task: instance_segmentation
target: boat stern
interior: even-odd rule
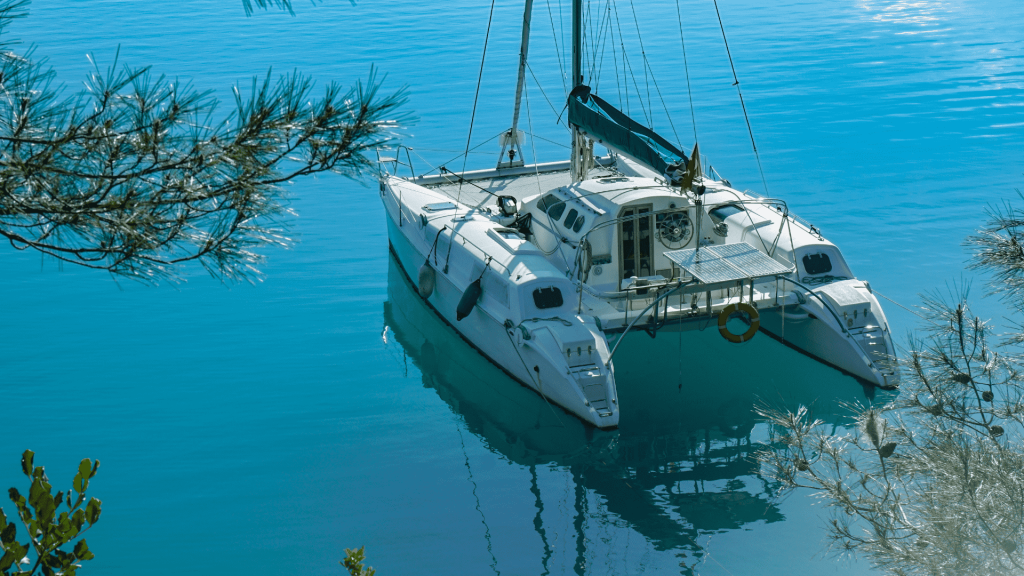
[[[538,391],[547,400],[553,401],[585,421],[599,428],[615,428],[619,421],[619,408],[613,369],[610,364],[610,352],[604,333],[599,330],[592,317],[574,316],[569,319],[557,318],[537,318],[526,320],[517,327],[510,328],[523,361],[531,372]]]

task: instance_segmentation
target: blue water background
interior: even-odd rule
[[[146,287],[6,248],[0,249],[0,394],[4,415],[0,447],[0,486],[25,485],[17,464],[22,449],[33,448],[57,485],[68,484],[79,458],[103,460],[92,491],[104,501],[104,517],[87,539],[97,555],[87,573],[339,573],[343,548],[365,544],[378,574],[507,573],[870,574],[866,562],[835,561],[824,553],[823,510],[806,494],[771,503],[769,483],[752,469],[702,475],[694,462],[737,464],[766,438],[762,423],[737,440],[728,433],[747,424],[750,406],[716,426],[680,422],[688,412],[624,410],[621,431],[595,434],[557,415],[423,315],[389,263],[383,212],[371,182],[324,176],[291,185],[295,248],[271,251],[261,284],[225,286],[192,269],[186,284]],[[1024,177],[1024,4],[1009,1],[857,0],[771,3],[727,0],[719,2],[769,189],[841,247],[855,272],[881,293],[909,306],[923,293],[960,282],[966,255],[960,242],[984,220],[986,207],[1013,198]],[[233,83],[246,87],[254,74],[300,70],[323,82],[354,83],[376,65],[390,88],[409,87],[408,110],[420,118],[401,135],[416,150],[415,169],[447,163],[464,148],[490,3],[387,0],[296,5],[296,16],[261,13],[247,19],[237,1],[164,3],[35,0],[30,17],[12,24],[6,34],[36,46],[35,57],[48,57],[70,93],[78,90],[94,59],[105,68],[120,47],[120,60],[215,92],[229,110]],[[711,2],[683,0],[689,70],[701,150],[736,186],[764,192]],[[637,2],[643,47],[658,83],[649,101],[629,3],[616,5],[631,63],[657,130],[691,147],[693,136],[674,2]],[[764,341],[745,351],[751,375],[718,374],[712,361],[665,406],[685,407],[747,385],[773,392],[821,387],[827,397],[862,398],[856,383]],[[565,131],[553,121],[564,97],[554,42],[565,48],[568,6],[537,1],[531,65],[545,92],[529,84],[529,111],[519,126],[553,142],[566,143]],[[472,142],[479,145],[510,122],[521,13],[519,3],[498,2]],[[600,91],[611,102],[619,101],[611,50],[604,55]],[[564,147],[537,138],[527,151],[545,161],[565,158]],[[883,300],[897,334],[914,327],[916,317]],[[468,167],[491,167],[498,147],[491,141],[469,157]],[[648,401],[676,391],[677,371],[669,370]],[[984,301],[976,309],[999,320],[999,303]]]

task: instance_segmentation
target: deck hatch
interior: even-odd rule
[[[734,243],[704,247],[699,249],[689,249],[664,252],[665,256],[678,265],[685,271],[701,282],[707,284],[765,277],[790,273],[793,269],[776,261],[745,242]]]
[[[435,212],[456,209],[456,204],[449,202],[440,202],[438,203],[433,203],[424,205],[421,209],[427,212]]]

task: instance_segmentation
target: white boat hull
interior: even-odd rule
[[[471,313],[459,320],[457,310],[467,287],[456,285],[455,281],[440,268],[435,275],[435,287],[425,302],[468,343],[517,382],[538,392],[545,400],[557,405],[588,423],[599,428],[613,428],[618,425],[619,411],[612,368],[601,365],[599,359],[586,369],[569,365],[559,353],[564,332],[584,332],[583,339],[591,337],[599,358],[608,356],[607,342],[596,326],[577,319],[567,318],[562,321],[573,325],[567,327],[561,322],[537,322],[528,331],[530,337],[524,340],[525,330],[507,329],[504,319],[497,318],[480,306],[476,306]],[[390,245],[409,281],[418,277],[419,270],[426,260],[432,245],[406,232],[416,229],[416,222],[404,215],[408,208],[399,205],[389,189],[382,193],[388,214],[387,220]],[[401,217],[403,226],[396,223]]]
[[[426,304],[476,350],[518,382],[587,423],[604,429],[617,426],[620,418],[613,355],[631,365],[682,366],[679,378],[693,379],[695,363],[730,363],[730,355],[743,355],[744,344],[730,344],[720,339],[717,319],[740,303],[758,308],[761,331],[819,361],[870,384],[889,389],[897,383],[897,373],[889,363],[895,354],[884,313],[867,284],[850,275],[837,249],[805,228],[794,228],[774,258],[785,263],[798,260],[797,249],[829,254],[840,276],[810,287],[797,280],[796,270],[763,277],[690,286],[659,264],[657,275],[641,286],[636,275],[620,283],[599,285],[623,255],[594,238],[594,254],[585,258],[595,268],[589,285],[571,270],[581,262],[575,246],[581,246],[579,224],[615,218],[616,204],[588,188],[604,186],[620,202],[680,202],[678,193],[640,176],[603,177],[580,185],[575,206],[582,211],[574,229],[537,215],[541,195],[524,195],[541,188],[539,173],[556,187],[560,166],[542,165],[513,170],[472,173],[472,177],[511,194],[517,178],[528,183],[515,198],[520,215],[529,211],[534,218],[527,232],[505,227],[515,220],[494,210],[489,196],[474,197],[472,181],[446,175],[408,179],[382,174],[380,194],[387,216],[389,242],[402,270],[415,287],[422,273],[434,287],[419,290]],[[658,331],[702,330],[726,349],[716,357],[702,356],[689,346],[673,354],[655,354],[649,346],[625,346],[621,352],[608,345],[623,333],[635,343],[640,331],[657,336]],[[750,231],[776,229],[783,218],[773,210],[755,207],[747,209],[762,221],[752,225],[744,212],[728,218],[728,226],[705,225],[724,243],[752,247],[766,243]],[[719,206],[742,196],[718,183]],[[538,302],[538,290],[558,291],[557,302]],[[576,217],[575,208],[566,211],[566,221]],[[475,283],[479,296],[467,299]],[[760,262],[772,264],[761,251]],[[603,228],[617,234],[620,226]]]

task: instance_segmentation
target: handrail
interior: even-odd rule
[[[449,242],[453,242],[457,234],[459,236],[464,240],[463,245],[467,243],[475,248],[489,260],[503,267],[508,277],[511,277],[511,272],[505,264],[497,260],[494,256],[490,254],[467,237],[459,232],[453,227],[449,227],[451,234],[449,238]],[[447,259],[446,261],[446,268],[447,266]]]
[[[845,334],[849,335],[847,328],[839,318],[837,314],[832,308],[824,299],[811,288],[784,276],[779,277],[784,281],[788,281],[805,290],[816,298],[822,303],[823,307],[831,313],[843,332]]]
[[[643,316],[653,307],[677,291],[689,285],[699,282],[695,279],[685,283],[680,282],[678,286],[658,297],[639,314],[626,328],[610,352],[608,360],[604,365],[609,368],[613,356],[626,335]]]
[[[685,283],[681,283],[667,292],[659,296],[641,312],[637,316],[625,329],[613,347],[604,366],[609,367],[613,356],[626,335],[644,316],[649,310],[660,303],[660,302],[684,287],[697,283],[696,279]],[[818,294],[811,289],[785,276],[779,275],[776,278],[793,283],[807,291],[821,302],[824,308],[832,314],[843,333],[849,336],[849,332],[830,305]]]
[[[411,178],[415,178],[415,173],[410,152],[411,148],[404,145],[398,145],[396,149],[394,158],[386,157],[381,157],[380,152],[380,148],[376,148],[375,151],[377,158],[377,166],[382,165],[388,162],[394,163],[395,176],[397,177],[398,167],[400,165],[409,167]],[[408,163],[403,163],[398,159],[402,149],[405,149]]]

